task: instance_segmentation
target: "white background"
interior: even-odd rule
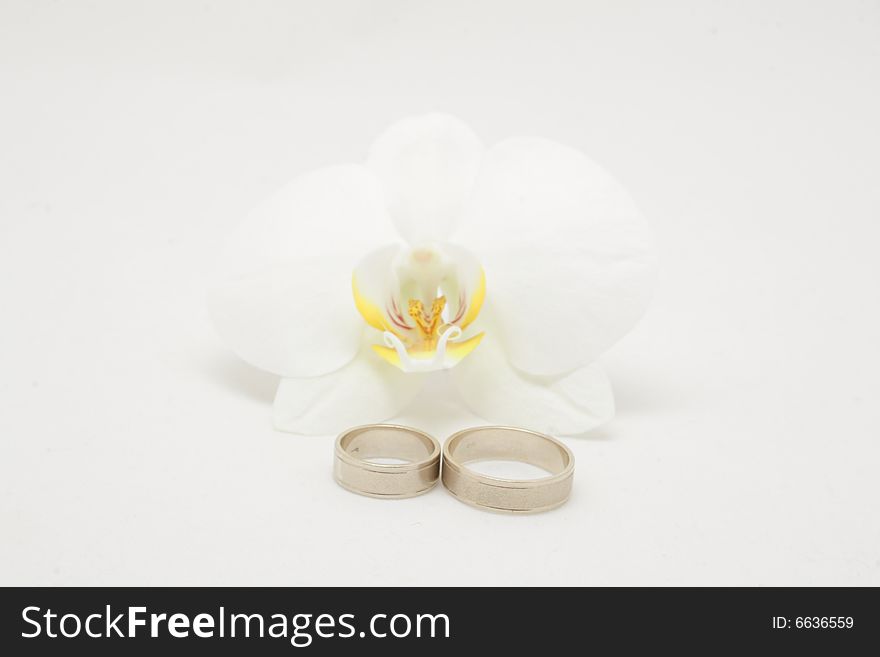
[[[876,2],[404,2],[4,2],[0,20],[0,584],[851,584],[880,584],[880,311],[880,120],[880,5]],[[299,437],[272,431],[270,405],[277,379],[238,362],[215,337],[203,304],[207,268],[224,234],[259,200],[300,172],[326,164],[362,160],[371,138],[397,118],[436,109],[460,115],[489,143],[513,134],[534,134],[573,144],[603,164],[628,186],[654,227],[664,261],[657,296],[645,320],[604,359],[618,394],[618,418],[589,437],[567,441],[578,457],[574,496],[563,509],[538,516],[514,517],[478,512],[439,489],[412,501],[384,502],[348,494],[331,481],[332,437]],[[417,422],[441,435],[476,421],[427,398]]]

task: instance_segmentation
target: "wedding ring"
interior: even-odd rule
[[[499,426],[489,426],[468,429],[455,433],[444,443],[442,463],[442,480],[446,488],[461,501],[483,509],[514,513],[531,513],[549,510],[562,505],[569,497],[572,485],[574,468],[574,455],[564,444],[546,435],[523,429]],[[467,464],[486,460],[499,461],[519,461],[536,466],[550,473],[547,477],[532,479],[506,479],[484,475],[468,468]]]
[[[387,424],[374,424],[352,428],[339,435],[335,445],[334,478],[343,487],[358,494],[381,498],[407,498],[427,492],[438,482],[440,468],[440,446],[437,440],[426,433],[409,427]]]

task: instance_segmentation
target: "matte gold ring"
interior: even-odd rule
[[[335,444],[334,478],[343,487],[358,494],[381,498],[407,498],[427,492],[438,482],[440,468],[440,445],[436,439],[424,432],[409,427],[387,424],[374,424],[356,427],[346,431],[339,436]],[[392,463],[381,463],[378,459],[397,461]]]
[[[574,469],[574,455],[564,444],[546,435],[520,428],[497,426],[470,428],[456,433],[445,442],[443,449],[442,478],[445,487],[461,501],[488,510],[515,513],[533,513],[553,509],[563,504],[570,495]],[[466,464],[485,460],[519,461],[539,467],[550,473],[547,477],[535,479],[504,479],[481,474],[469,469]]]

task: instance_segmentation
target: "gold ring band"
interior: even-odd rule
[[[440,446],[437,440],[425,432],[403,426],[387,424],[374,424],[356,427],[346,431],[337,438],[335,449],[334,478],[343,487],[358,494],[381,498],[407,498],[427,492],[438,482],[440,468]],[[390,463],[377,463],[376,459],[393,459],[400,462]]]
[[[512,427],[490,426],[467,429],[455,433],[443,445],[442,479],[446,488],[461,501],[488,510],[513,513],[533,513],[553,509],[563,504],[569,497],[572,485],[574,468],[574,456],[566,446],[554,438],[536,432]],[[480,474],[468,468],[466,464],[486,460],[520,461],[542,468],[551,474],[546,477],[535,479],[503,479]]]

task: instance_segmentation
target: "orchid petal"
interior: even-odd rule
[[[273,411],[275,427],[280,430],[301,434],[337,434],[348,426],[385,421],[404,410],[420,392],[425,382],[424,375],[406,374],[384,362],[365,345],[360,354],[345,367],[324,376],[308,378],[285,378],[280,382],[275,398]]]
[[[389,212],[400,234],[411,244],[446,240],[457,222],[478,170],[483,151],[481,142],[469,127],[454,117],[441,114],[431,114],[402,120],[393,125],[377,138],[370,149],[368,165],[381,180]]]
[[[480,261],[468,250],[455,244],[443,244],[441,248],[446,256],[449,263],[449,270],[453,275],[447,277],[440,283],[444,294],[448,298],[449,320],[457,324],[464,330],[476,319],[480,312],[486,295],[486,277]]]
[[[370,252],[357,263],[351,276],[351,287],[355,306],[367,324],[380,331],[391,331],[398,335],[408,330],[401,318],[401,313],[396,312],[392,302],[397,302],[398,283],[394,271],[393,263],[397,255],[404,249],[400,246],[394,244],[383,246]]]
[[[514,367],[538,375],[559,375],[591,362],[632,328],[646,308],[653,288],[655,257],[650,233],[641,215],[626,191],[602,168],[577,151],[547,140],[513,137],[487,151],[457,239],[479,254],[489,280],[489,296],[497,319],[498,335]]]
[[[340,166],[318,170],[293,181],[253,211],[233,235],[222,259],[218,281],[209,295],[209,308],[219,334],[241,358],[258,367],[288,377],[321,375],[344,366],[357,354],[364,325],[351,300],[351,271],[364,249],[388,241],[393,235],[376,178],[363,166]]]
[[[493,424],[520,426],[553,435],[570,435],[581,434],[611,419],[614,414],[614,401],[609,381],[599,364],[587,365],[564,375],[549,377],[540,377],[523,373],[513,368],[507,360],[498,339],[493,339],[490,332],[479,349],[450,371],[450,375],[465,405],[473,412]]]

